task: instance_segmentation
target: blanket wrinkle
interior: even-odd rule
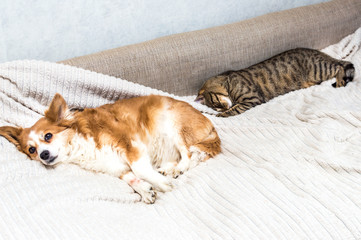
[[[121,237],[125,239],[240,239],[352,239],[361,239],[361,64],[361,28],[335,44],[322,50],[335,58],[351,61],[356,69],[355,79],[345,87],[336,89],[331,86],[335,78],[319,85],[285,94],[253,108],[240,115],[227,118],[216,118],[214,110],[194,102],[195,96],[180,97],[124,80],[66,65],[34,60],[17,61],[0,64],[0,125],[31,126],[44,112],[56,92],[62,93],[70,107],[94,107],[120,99],[143,95],[158,94],[172,97],[188,102],[207,116],[214,124],[222,141],[222,153],[173,180],[174,188],[171,192],[159,193],[155,204],[149,205],[140,202],[140,197],[124,182],[111,176],[86,171],[74,165],[60,165],[54,168],[46,168],[38,162],[29,160],[4,138],[0,138],[0,239],[47,239],[51,237],[59,239],[89,238],[94,239],[113,239]]]

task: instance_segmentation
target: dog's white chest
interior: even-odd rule
[[[76,134],[67,148],[67,156],[65,156],[67,162],[73,163],[79,165],[83,168],[94,171],[106,173],[112,175],[119,177],[120,176],[130,169],[124,158],[123,153],[119,152],[109,145],[102,146],[101,149],[97,148],[93,138],[85,138]]]

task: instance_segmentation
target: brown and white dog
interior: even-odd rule
[[[167,97],[153,95],[121,100],[95,108],[89,108],[82,110],[70,111],[64,99],[60,94],[56,94],[44,116],[29,128],[20,128],[8,126],[0,127],[0,134],[11,142],[31,159],[40,161],[45,165],[54,165],[60,163],[74,163],[85,169],[109,174],[120,178],[127,182],[140,195],[145,203],[154,203],[156,195],[155,190],[164,191],[172,190],[170,181],[165,175],[175,177],[202,161],[214,156],[220,152],[220,140],[214,127],[210,121],[198,111],[186,103]]]

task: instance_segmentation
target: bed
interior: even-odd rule
[[[108,175],[86,171],[74,165],[61,165],[54,167],[45,167],[39,162],[31,161],[4,138],[0,138],[0,238],[5,239],[328,239],[361,239],[361,44],[361,29],[354,30],[336,40],[333,44],[324,41],[323,51],[336,58],[352,61],[356,69],[355,80],[343,88],[332,88],[333,79],[316,86],[286,94],[234,117],[218,118],[213,115],[213,110],[194,102],[195,90],[200,84],[201,79],[196,83],[188,84],[175,81],[157,88],[155,80],[147,86],[123,77],[106,75],[91,68],[90,61],[98,56],[87,56],[86,66],[73,66],[79,59],[56,63],[32,60],[23,60],[0,64],[0,125],[31,126],[44,112],[56,92],[62,93],[70,107],[94,107],[128,97],[153,94],[167,95],[190,103],[208,117],[216,127],[222,142],[222,153],[173,180],[174,189],[170,192],[158,194],[155,204],[146,204],[140,201],[140,197],[124,181]],[[332,1],[321,5],[326,11],[330,4],[348,6],[347,12],[352,9],[360,10],[361,4],[356,1]],[[232,66],[231,62],[220,67],[211,67],[210,75]],[[278,51],[274,48],[255,57],[259,58]],[[134,71],[129,73],[141,77],[147,74]],[[359,16],[353,26],[360,26],[361,21]],[[194,77],[199,76],[199,70],[190,73]],[[147,73],[156,76],[160,71]],[[250,58],[239,64],[248,64]],[[178,59],[182,52],[178,50]],[[169,91],[172,86],[175,90]]]

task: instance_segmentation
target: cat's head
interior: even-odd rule
[[[217,111],[222,112],[227,110],[233,106],[232,102],[230,97],[229,96],[228,91],[226,85],[226,77],[224,76],[217,76],[211,78],[206,81],[200,90],[199,89],[198,95],[195,101],[205,105],[212,108]]]

